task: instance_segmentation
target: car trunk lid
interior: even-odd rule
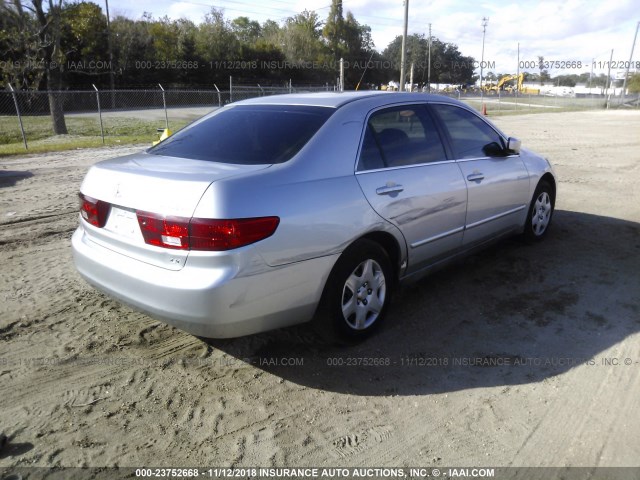
[[[83,222],[87,236],[94,242],[119,253],[161,267],[177,270],[184,266],[189,251],[155,246],[146,243],[141,230],[138,212],[149,212],[166,217],[178,217],[190,219],[202,196],[211,183],[231,177],[266,168],[268,165],[236,165],[161,156],[142,153],[98,163],[90,169],[81,187],[81,191],[84,196],[109,204],[102,228]]]

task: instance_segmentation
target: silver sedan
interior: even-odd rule
[[[384,320],[394,289],[402,282],[418,279],[438,267],[505,236],[519,234],[529,241],[541,240],[549,230],[556,194],[556,179],[549,161],[527,150],[465,104],[440,96],[378,92],[327,93],[264,97],[231,104],[213,112],[145,152],[102,162],[90,168],[80,190],[80,224],[72,239],[76,268],[97,289],[190,333],[206,337],[235,337],[314,320],[322,331],[358,341],[374,331]]]

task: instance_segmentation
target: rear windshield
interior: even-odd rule
[[[152,154],[235,164],[270,164],[286,162],[298,152],[319,129],[334,111],[332,108],[308,106],[248,105],[241,105],[225,108],[173,135],[160,144],[147,151]]]

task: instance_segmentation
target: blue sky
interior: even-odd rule
[[[590,72],[593,59],[596,63],[593,73],[605,73],[611,50],[614,49],[613,61],[626,62],[629,58],[636,24],[640,19],[640,9],[636,0],[611,0],[605,1],[585,0],[516,2],[501,0],[489,0],[429,1],[409,0],[409,33],[426,33],[431,22],[433,35],[443,41],[457,44],[462,53],[480,59],[482,44],[482,17],[489,17],[486,33],[484,60],[494,63],[496,73],[515,73],[517,66],[517,46],[520,42],[520,61],[534,61],[541,54],[546,60],[582,62],[584,66],[566,70],[550,69],[550,74]],[[263,2],[252,0],[217,0],[213,3],[202,0],[109,0],[111,16],[122,14],[137,19],[146,11],[156,17],[187,18],[199,23],[212,6],[222,9],[229,20],[243,15],[263,23],[267,18],[279,22],[305,9],[316,11],[322,19],[326,18],[332,0],[270,0]],[[343,0],[344,11],[352,11],[358,21],[371,27],[376,48],[381,51],[403,30],[403,0]],[[640,39],[636,45],[634,60],[640,60]],[[613,73],[624,68],[612,68]],[[103,0],[95,0],[104,7]],[[536,67],[524,70],[537,71]]]

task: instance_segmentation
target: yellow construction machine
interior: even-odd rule
[[[524,80],[524,73],[520,73],[519,75],[506,75],[500,78],[497,84],[491,83],[485,84],[482,89],[488,94],[497,94],[502,91],[508,92],[509,93],[522,92],[522,88]],[[515,79],[517,83],[506,83],[514,81]]]

